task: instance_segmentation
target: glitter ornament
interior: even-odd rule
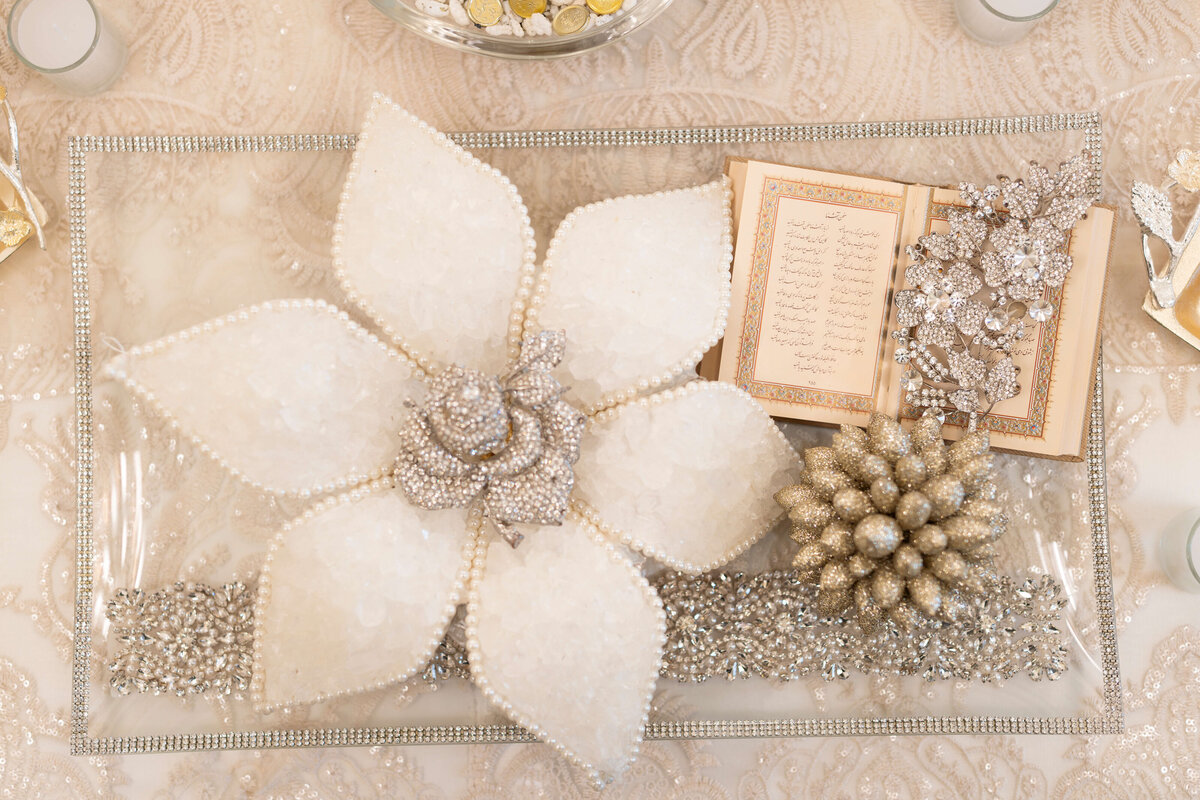
[[[794,539],[801,545],[792,565],[804,579],[816,583],[820,612],[854,617],[867,632],[885,618],[902,627],[910,627],[924,618],[952,621],[974,600],[991,592],[997,581],[991,545],[1006,531],[1007,520],[992,479],[992,460],[986,431],[972,432],[948,447],[941,437],[941,420],[932,414],[922,417],[909,434],[892,418],[876,412],[865,430],[844,424],[829,447],[808,448],[800,482],[776,493],[776,500],[787,509]]]

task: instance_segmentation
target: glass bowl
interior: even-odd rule
[[[639,0],[633,8],[619,10],[607,24],[593,26],[575,34],[515,37],[489,34],[481,28],[459,25],[449,17],[434,16],[419,10],[411,0],[369,0],[375,7],[410,30],[430,40],[464,51],[511,59],[549,59],[579,54],[611,43],[623,38],[650,21],[666,8],[673,0]]]

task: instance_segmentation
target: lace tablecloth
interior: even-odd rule
[[[586,797],[595,791],[548,748],[532,745],[272,751],[75,759],[68,755],[73,501],[70,286],[66,229],[66,136],[72,133],[241,133],[353,131],[374,90],[386,92],[441,129],[651,126],[951,117],[1100,109],[1105,132],[1105,199],[1121,207],[1104,330],[1111,534],[1128,733],[1110,737],[913,737],[661,743],[649,746],[637,769],[605,796],[640,798],[946,797],[1101,798],[1200,796],[1200,598],[1171,587],[1158,564],[1157,545],[1166,521],[1200,501],[1200,357],[1139,312],[1145,285],[1138,238],[1125,195],[1135,177],[1158,183],[1177,147],[1200,144],[1200,2],[1191,0],[1066,0],[1029,38],[1001,50],[978,45],[961,33],[945,0],[756,0],[682,0],[631,41],[570,61],[514,65],[450,52],[403,33],[362,0],[292,4],[247,0],[104,3],[129,43],[130,61],[123,78],[105,95],[74,100],[19,66],[10,51],[0,52],[0,75],[20,116],[27,177],[54,217],[46,254],[29,247],[0,266],[0,793],[0,797],[354,797],[423,798]],[[987,164],[965,163],[967,174],[988,174]],[[321,269],[323,254],[298,260]]]

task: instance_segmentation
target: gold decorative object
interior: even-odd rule
[[[1200,191],[1200,152],[1183,149],[1179,151],[1174,162],[1168,168],[1168,177],[1189,192]]]
[[[0,108],[8,124],[10,146],[9,157],[5,159],[0,157],[0,211],[0,262],[31,237],[36,236],[39,246],[45,248],[43,225],[46,219],[46,213],[40,204],[26,188],[21,172],[20,161],[19,136],[14,112],[8,100],[7,89],[0,84]]]
[[[554,32],[560,35],[566,35],[578,32],[586,25],[588,18],[588,9],[582,5],[570,5],[562,8],[555,16],[552,22]]]
[[[622,7],[623,0],[586,0],[588,8],[598,15],[605,15],[614,13]]]
[[[832,446],[807,448],[801,481],[776,493],[775,499],[788,510],[793,537],[801,546],[793,565],[803,575],[817,580],[820,613],[856,616],[860,626],[869,631],[886,616],[906,629],[926,618],[955,621],[970,608],[967,598],[988,593],[996,584],[992,545],[1006,530],[1007,520],[992,479],[992,457],[986,430],[977,430],[948,446],[943,439],[941,423],[934,412],[921,417],[909,434],[895,419],[876,412],[866,430],[845,424],[833,437]]]
[[[34,229],[29,217],[24,213],[15,209],[8,209],[0,212],[0,244],[7,248],[15,248],[25,241],[30,236]]]
[[[466,6],[467,14],[471,21],[480,26],[487,27],[498,23],[503,16],[504,10],[500,0],[469,0]]]
[[[1188,192],[1200,191],[1200,152],[1182,149],[1168,169],[1169,181],[1162,190],[1140,181],[1134,181],[1131,192],[1131,204],[1142,228],[1143,251],[1150,287],[1142,308],[1153,318],[1194,347],[1200,350],[1200,235],[1200,207],[1196,207],[1178,239],[1174,234],[1174,208],[1167,192],[1175,185]],[[1151,238],[1158,238],[1167,249],[1166,266],[1157,264],[1151,253]]]
[[[535,14],[541,14],[546,10],[547,4],[546,0],[510,0],[510,7],[517,16],[527,19],[531,17]]]

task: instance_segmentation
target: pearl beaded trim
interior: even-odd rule
[[[106,364],[102,372],[105,376],[121,381],[130,392],[144,402],[176,432],[188,440],[202,453],[216,461],[223,469],[245,484],[273,495],[306,498],[348,489],[368,481],[384,477],[392,471],[391,460],[369,468],[363,466],[335,480],[297,491],[268,486],[251,478],[184,425],[149,389],[138,382],[130,373],[131,362],[140,356],[160,353],[177,344],[208,335],[225,326],[243,322],[260,313],[286,309],[308,309],[331,316],[341,322],[352,335],[361,340],[375,345],[392,360],[407,365],[416,376],[421,374],[414,363],[402,353],[390,347],[373,334],[352,321],[348,314],[323,300],[307,298],[288,300],[273,300],[240,309],[223,317],[215,318],[146,344],[129,348],[124,355]]]
[[[701,186],[658,192],[647,195],[630,195],[602,200],[573,210],[561,222],[548,247],[532,298],[525,313],[523,335],[527,336],[538,330],[538,315],[544,304],[555,266],[554,258],[562,240],[581,216],[596,208],[610,206],[621,201],[641,197],[663,197],[692,192],[704,195],[720,192],[724,198],[721,237],[722,258],[713,276],[719,289],[718,305],[710,334],[680,360],[663,372],[638,378],[630,386],[604,394],[601,399],[586,406],[583,410],[589,415],[674,383],[695,367],[707,351],[719,342],[725,331],[730,304],[730,266],[733,255],[732,232],[732,187],[728,177],[723,176],[717,180]]]
[[[763,527],[730,546],[721,556],[705,563],[697,563],[675,557],[661,549],[639,539],[634,535],[609,525],[596,508],[577,494],[572,502],[574,510],[607,537],[632,548],[679,572],[694,575],[722,566],[743,553],[787,516],[782,512],[777,514]],[[702,391],[715,391],[726,392],[744,399],[748,415],[761,417],[766,423],[764,430],[786,449],[796,463],[800,457],[778,427],[757,401],[740,389],[730,383],[693,380],[680,386],[648,396],[629,400],[596,413],[591,420],[598,422],[614,419],[631,406],[649,408]]]
[[[608,783],[618,776],[605,774],[561,742],[531,718],[516,708],[489,683],[487,676],[487,665],[476,631],[479,613],[479,583],[484,574],[488,548],[481,531],[477,537],[465,615],[467,653],[472,680],[483,695],[506,716],[534,734],[539,740],[548,744],[572,763],[585,771],[600,785]],[[646,677],[643,709],[640,720],[629,729],[628,763],[632,762],[640,748],[648,722],[655,688],[663,665],[662,645],[666,637],[667,623],[665,610],[657,593],[641,572],[623,553],[619,546],[607,538],[584,517],[573,510],[567,513],[569,519],[582,525],[610,559],[625,569],[631,578],[643,591],[646,601],[654,607],[656,614],[657,657],[653,668]]]
[[[345,229],[345,212],[356,186],[372,130],[381,111],[385,108],[400,115],[428,135],[441,147],[456,157],[460,163],[497,182],[504,188],[521,221],[521,235],[525,243],[515,296],[509,314],[508,339],[508,357],[514,361],[519,356],[522,326],[536,271],[536,241],[528,211],[515,185],[497,169],[483,162],[428,124],[413,115],[380,93],[376,93],[365,120],[339,201],[333,236],[333,266],[341,288],[348,301],[364,313],[426,374],[435,374],[454,359],[453,354],[436,354],[422,353],[391,325],[357,288],[347,273],[343,252]],[[470,368],[480,365],[464,364]]]
[[[470,534],[466,537],[459,569],[455,577],[449,599],[442,611],[443,620],[417,657],[413,666],[371,683],[281,703],[267,703],[264,690],[263,641],[270,636],[264,611],[271,600],[272,566],[289,533],[298,526],[339,505],[357,502],[374,493],[396,489],[394,478],[386,477],[357,487],[348,492],[323,500],[303,512],[300,516],[285,524],[271,541],[259,582],[254,608],[255,625],[253,651],[253,666],[250,689],[251,698],[256,710],[262,713],[344,697],[387,687],[405,681],[423,670],[441,642],[443,634],[465,593],[482,519],[476,511],[468,517]]]

